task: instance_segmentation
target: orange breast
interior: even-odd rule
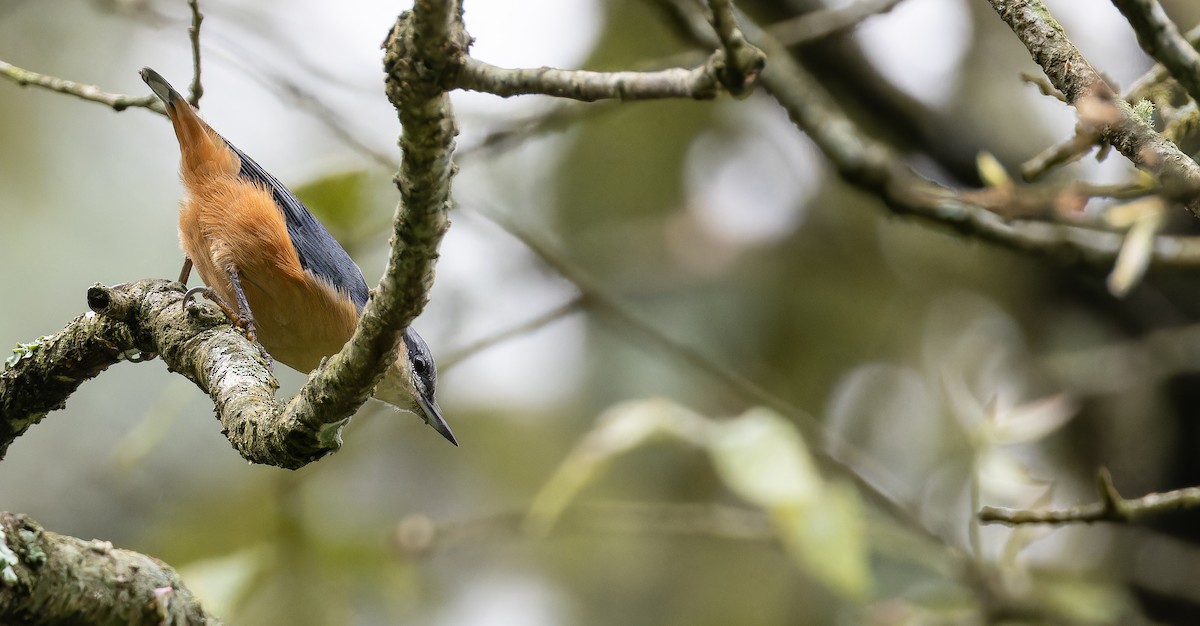
[[[189,196],[181,210],[179,227],[181,245],[206,285],[212,288],[233,308],[237,301],[227,272],[236,269],[254,319],[258,339],[273,358],[301,372],[312,371],[321,359],[339,350],[350,337],[357,323],[358,310],[350,300],[302,268],[287,231],[283,217],[269,192],[242,180],[234,174],[187,181]]]

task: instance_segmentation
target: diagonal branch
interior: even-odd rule
[[[356,332],[339,352],[321,363],[289,406],[289,413],[306,416],[348,417],[369,398],[386,369],[395,362],[403,333],[426,305],[440,243],[449,225],[447,217],[451,179],[455,170],[451,161],[456,128],[445,84],[457,57],[465,52],[466,37],[453,2],[418,1],[411,12],[402,13],[385,41],[386,91],[402,122],[400,169],[395,178],[401,196],[395,219],[388,265],[377,289],[364,308]]]
[[[897,6],[902,0],[857,0],[857,1],[835,7],[818,9],[775,23],[768,27],[767,31],[784,45],[793,46],[807,43],[843,32],[853,28],[870,17],[888,12]]]
[[[853,122],[822,85],[791,57],[786,47],[744,16],[741,27],[766,53],[770,61],[760,79],[764,87],[787,112],[794,124],[809,136],[846,181],[881,198],[892,211],[948,226],[959,232],[1020,251],[1091,263],[1112,263],[1122,246],[1122,234],[1078,226],[1027,220],[1010,220],[989,209],[978,193],[956,191],[919,176],[889,146],[867,134]],[[1200,264],[1200,241],[1195,238],[1156,236],[1151,262],[1162,265],[1193,266]],[[703,19],[697,19],[695,3],[688,0],[656,0],[672,16],[688,36],[703,46],[715,45],[715,39]]]
[[[988,0],[993,8],[1019,38],[1056,88],[1079,110],[1081,117],[1096,126],[1102,138],[1135,164],[1158,176],[1166,197],[1181,202],[1193,214],[1200,217],[1200,166],[1157,132],[1146,122],[1138,118],[1080,53],[1040,0]]]

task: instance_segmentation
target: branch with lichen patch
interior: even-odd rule
[[[369,398],[383,373],[395,362],[403,333],[427,303],[440,243],[449,225],[447,214],[453,165],[451,161],[456,129],[445,84],[458,55],[465,52],[466,37],[454,2],[417,1],[412,11],[401,14],[384,43],[387,94],[400,116],[402,161],[395,179],[402,198],[396,212],[388,265],[378,287],[366,304],[355,333],[339,352],[320,364],[288,409],[304,415],[350,415]]]
[[[77,317],[64,330],[23,347],[10,367],[0,374],[0,450],[4,450],[18,436],[52,410],[62,407],[68,397],[81,383],[121,360],[133,360],[137,355],[158,354],[168,368],[190,379],[213,399],[223,431],[237,451],[250,462],[295,469],[340,448],[340,429],[359,405],[340,412],[324,411],[303,396],[338,397],[344,384],[341,378],[310,380],[295,399],[286,404],[275,400],[277,384],[259,347],[232,330],[225,317],[212,307],[194,306],[185,311],[182,306],[183,291],[179,284],[155,278],[111,287],[97,285],[88,290],[88,303],[94,312]]]
[[[101,625],[106,624],[153,625],[168,624],[217,626],[220,622],[206,612],[171,567],[156,559],[133,551],[113,548],[110,543],[97,540],[88,541],[47,531],[25,516],[3,512],[0,519],[0,623]]]
[[[1080,53],[1040,0],[989,0],[992,7],[1025,46],[1053,84],[1079,111],[1081,119],[1094,126],[1104,140],[1126,156],[1130,161],[1157,176],[1163,188],[1164,196],[1181,203],[1196,216],[1200,217],[1200,166],[1154,130],[1146,121],[1139,118]]]
[[[69,95],[82,99],[107,105],[117,111],[121,111],[131,107],[146,108],[165,115],[165,111],[160,101],[155,96],[135,97],[104,92],[99,87],[41,74],[15,66],[0,60],[0,75],[12,80],[20,86],[34,86]]]
[[[1113,0],[1113,4],[1118,8],[1132,27],[1143,50],[1161,64],[1184,88],[1193,99],[1200,102],[1200,55],[1180,32],[1156,0]]]
[[[367,303],[355,334],[340,352],[323,361],[293,399],[285,404],[275,400],[276,383],[257,346],[223,328],[196,326],[179,305],[182,295],[174,283],[150,280],[112,288],[97,286],[89,293],[89,304],[107,323],[86,315],[38,345],[43,358],[23,359],[1,379],[0,451],[49,411],[59,407],[79,384],[115,362],[128,350],[160,354],[170,369],[182,373],[211,395],[226,435],[239,453],[249,461],[289,468],[300,467],[340,448],[340,428],[369,397],[384,371],[395,362],[401,335],[426,304],[439,243],[446,230],[455,128],[444,84],[467,41],[456,4],[424,1],[400,17],[387,45],[388,91],[404,126],[401,144],[404,154],[397,180],[401,195],[388,267],[377,292]]]
[[[1060,524],[1110,522],[1135,522],[1179,511],[1200,508],[1200,488],[1195,487],[1160,493],[1153,493],[1134,499],[1124,499],[1117,491],[1107,470],[1102,468],[1097,474],[1097,489],[1101,498],[1099,502],[1058,510],[1018,510],[986,506],[981,508],[977,518],[984,523],[1000,523],[1010,525],[1035,524]]]
[[[1079,124],[1071,137],[1047,148],[1021,166],[1022,177],[1029,181],[1036,180],[1055,168],[1082,158],[1098,145],[1107,146],[1093,128],[1086,128]],[[1122,99],[1134,105],[1142,100],[1159,101],[1159,95],[1181,89],[1162,65],[1158,64],[1137,79],[1122,95]],[[1200,26],[1188,31],[1184,36],[1188,44],[1194,48],[1200,44]],[[1065,97],[1058,94],[1059,98],[1065,101]]]

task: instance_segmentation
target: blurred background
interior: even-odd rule
[[[1193,320],[1200,310],[1192,269],[1156,269],[1122,301],[1107,294],[1104,268],[1011,252],[923,222],[892,217],[878,200],[847,185],[771,98],[572,106],[544,98],[455,93],[460,134],[453,225],[444,242],[431,303],[416,325],[442,365],[439,400],[463,447],[456,450],[416,419],[372,403],[346,428],[344,450],[296,472],[246,464],[223,438],[206,396],[157,361],[114,366],[14,443],[0,466],[0,508],[28,514],[49,529],[145,552],[174,565],[214,613],[241,624],[627,624],[1188,623],[1198,618],[1200,555],[1194,515],[1131,528],[1008,529],[971,523],[979,504],[1032,508],[1093,501],[1095,469],[1106,465],[1125,496],[1200,483]],[[403,6],[372,0],[349,3],[202,0],[203,114],[216,129],[299,193],[351,252],[373,285],[383,270],[394,206],[397,118],[383,95],[380,43]],[[165,118],[141,109],[122,111],[2,80],[0,106],[0,341],[14,344],[55,332],[84,309],[88,285],[177,275],[178,148]],[[964,0],[906,0],[848,33],[791,49],[866,131],[889,141],[924,175],[954,186],[977,186],[976,154],[987,150],[1009,169],[1072,133],[1074,113],[1018,78],[1037,68],[987,3]],[[182,89],[191,78],[187,2],[157,0],[0,0],[0,60],[133,96],[148,94],[136,71],[150,65]],[[645,70],[698,57],[655,1],[526,0],[465,3],[475,57],[502,66]],[[1106,1],[1046,1],[1053,13],[1095,67],[1124,88],[1151,66],[1118,12]],[[733,462],[712,437],[688,440],[687,425],[713,429],[762,402],[740,379],[761,387],[778,404]],[[827,463],[807,464],[827,452],[848,462],[911,515],[893,516]],[[745,1],[738,5],[766,25],[825,6],[817,0]],[[1058,177],[1115,183],[1131,177],[1124,158],[1074,164]],[[824,495],[795,510],[770,504],[798,481]],[[1180,0],[1163,3],[1184,30],[1200,21],[1200,5]],[[790,513],[834,527],[789,539]],[[556,511],[531,526],[526,516],[535,500]],[[303,381],[294,371],[277,371],[287,395]],[[821,531],[848,549],[821,555]],[[526,331],[481,349],[476,343],[522,327]]]

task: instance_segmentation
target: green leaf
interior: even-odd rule
[[[866,512],[853,486],[842,482],[833,482],[825,485],[820,501],[803,508],[782,507],[770,510],[782,542],[794,560],[804,569],[831,589],[849,598],[863,599],[869,595],[873,584],[870,569],[870,556],[867,534]]]
[[[343,245],[354,240],[359,228],[369,220],[371,212],[367,200],[368,196],[365,192],[368,175],[366,171],[357,170],[346,172],[338,172],[309,182],[294,189],[295,194]]]
[[[694,443],[704,441],[709,425],[706,419],[668,400],[662,399],[648,399],[619,404],[606,411],[597,421],[597,426],[580,441],[534,498],[526,519],[526,529],[536,534],[546,534],[569,505],[587,485],[597,480],[612,459],[645,443],[658,435],[671,435]]]
[[[848,597],[860,599],[869,594],[871,582],[865,512],[853,487],[843,483],[825,483],[818,473],[800,434],[793,424],[769,409],[756,408],[731,421],[713,427],[709,448],[718,473],[729,488],[745,499],[765,509],[770,515],[781,541],[798,565],[835,591]]]
[[[775,507],[805,507],[819,497],[822,486],[820,478],[797,429],[780,415],[768,409],[755,408],[735,419],[716,426],[709,446],[713,461],[724,482],[736,493],[750,502],[770,510]]]

